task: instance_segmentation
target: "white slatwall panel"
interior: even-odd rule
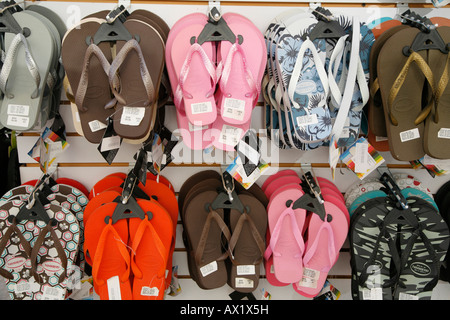
[[[133,162],[133,156],[138,149],[137,145],[123,144],[112,166],[107,166],[97,150],[97,146],[89,143],[82,137],[75,134],[70,108],[64,95],[61,113],[66,124],[70,146],[58,159],[60,164],[56,173],[57,177],[67,177],[77,179],[89,189],[101,178],[113,172],[125,172],[129,170],[128,164]],[[312,164],[315,175],[331,179],[330,168],[322,167],[328,163],[328,149],[323,148],[313,151],[303,152],[292,150],[279,150],[269,142],[263,151],[264,160],[273,166],[257,182],[260,186],[270,174],[294,164]],[[185,152],[180,143],[175,152],[181,157],[162,172],[172,183],[177,192],[185,180],[196,172],[211,169],[221,172],[221,164],[230,160],[224,152],[216,151],[213,157],[206,158],[201,152]],[[232,289],[227,286],[212,290],[201,290],[189,276],[186,253],[181,236],[182,226],[180,222],[177,229],[177,242],[174,257],[174,264],[178,265],[182,293],[175,297],[167,296],[167,300],[190,299],[195,300],[227,300]],[[237,0],[232,0],[220,6],[222,12],[237,12],[247,17],[263,32],[274,17],[280,13],[293,7],[301,6],[307,9],[308,3],[288,0],[283,2],[283,6],[277,6],[276,2],[263,0],[252,6],[252,0],[241,3]],[[358,15],[362,21],[369,22],[384,16],[394,17],[397,13],[405,11],[405,4],[431,4],[430,0],[384,1],[379,0],[359,1],[348,1],[329,0],[321,1],[322,5],[341,3],[394,4],[390,6],[368,6],[332,7],[332,12],[344,12],[349,15]],[[162,17],[170,27],[179,19],[188,13],[208,11],[208,2],[185,1],[174,4],[165,4],[161,2],[149,3],[132,2],[130,9],[146,9]],[[43,1],[40,5],[48,7],[60,15],[69,27],[82,17],[93,12],[114,8],[115,3],[111,2],[90,3],[86,2],[65,2]],[[330,281],[341,293],[341,300],[351,300],[350,281],[351,274],[349,244],[346,243],[337,262],[330,272]],[[19,159],[22,164],[20,170],[22,182],[39,178],[41,171],[27,154],[37,139],[37,135],[22,135],[18,137]],[[389,153],[381,153],[393,172],[409,173],[421,180],[434,193],[449,179],[447,176],[432,179],[425,170],[416,170],[405,167],[406,163],[394,160]],[[273,287],[262,277],[258,288],[254,293],[257,299],[261,298],[262,289],[268,290],[274,300],[308,300],[295,292],[291,286],[283,287]],[[337,171],[335,183],[343,193],[352,185],[359,180],[350,170],[343,168]],[[437,16],[450,17],[450,8],[436,9],[428,7],[414,7],[413,11],[430,17]],[[450,300],[450,284],[440,281],[433,294],[434,300]],[[252,118],[252,129],[263,129],[263,107],[257,106],[254,110]],[[174,106],[166,106],[166,126],[172,130],[176,129]],[[400,4],[400,8],[395,7],[396,2]]]

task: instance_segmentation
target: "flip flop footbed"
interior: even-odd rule
[[[38,300],[45,299],[60,300],[64,299],[68,284],[68,277],[73,271],[72,267],[78,253],[80,240],[80,229],[76,217],[69,211],[59,206],[51,204],[44,207],[48,216],[56,222],[55,226],[50,226],[51,232],[47,234],[48,230],[46,222],[25,220],[16,224],[24,237],[33,249],[36,260],[27,262],[21,258],[15,264],[11,259],[17,255],[23,257],[18,246],[17,237],[13,238],[5,248],[2,255],[1,262],[2,268],[6,268],[11,272],[16,274],[12,281],[7,281],[7,288],[12,299],[31,299]],[[1,205],[2,219],[2,235],[10,225],[8,217],[17,215],[21,207],[27,204],[23,202],[14,200]],[[23,268],[27,265],[31,266],[40,276],[40,284],[30,277],[30,273]]]

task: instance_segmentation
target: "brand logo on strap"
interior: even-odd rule
[[[13,257],[6,262],[5,267],[8,269],[18,269],[22,267],[25,263],[26,262],[26,258],[22,257]]]
[[[55,273],[59,271],[61,269],[61,265],[59,262],[55,261],[45,261],[42,265],[45,270],[51,273]]]
[[[423,263],[419,262],[415,262],[411,264],[410,268],[412,272],[420,276],[426,276],[432,273],[430,267]]]

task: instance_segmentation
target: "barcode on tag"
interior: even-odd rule
[[[30,107],[28,105],[24,105],[8,104],[7,114],[9,115],[28,116]]]
[[[304,287],[313,288],[317,288],[318,282],[318,280],[320,276],[320,271],[304,267],[303,272],[303,276],[300,282],[300,286]]]
[[[297,124],[299,126],[306,126],[319,123],[318,122],[317,115],[315,114],[310,114],[312,115],[308,115],[300,116],[296,118]]]
[[[402,292],[400,292],[399,296],[399,300],[419,300],[419,297],[414,295],[409,294]]]
[[[409,130],[401,132],[400,131],[400,136],[401,142],[405,142],[416,139],[420,138],[420,134],[418,128],[416,128]]]
[[[41,300],[64,300],[65,290],[60,288],[52,287],[47,286],[47,287],[44,288],[44,291]]]
[[[216,261],[214,261],[200,268],[200,271],[203,277],[205,277],[210,274],[218,270],[218,266]]]
[[[251,288],[255,285],[254,284],[253,280],[245,278],[236,277],[235,280],[235,287],[238,288]]]
[[[120,121],[120,124],[125,125],[134,126],[138,126],[141,122],[144,117],[145,113],[145,108],[141,107],[128,107],[124,106],[123,109]]]
[[[223,125],[221,133],[220,132],[219,142],[230,146],[234,146],[238,144],[241,138],[243,129],[227,125]]]
[[[438,138],[449,139],[450,139],[450,128],[441,128],[438,132]]]
[[[151,287],[143,286],[141,289],[141,293],[139,293],[143,296],[158,296],[159,294],[159,289],[156,287]]]
[[[105,129],[107,127],[106,124],[103,123],[98,120],[92,120],[94,121],[90,121],[88,124],[90,128],[91,132],[96,132]]]
[[[15,287],[15,293],[19,293],[30,292],[31,290],[31,286],[29,282],[20,282],[22,283],[17,283]]]
[[[107,279],[107,284],[108,296],[109,300],[122,300],[121,298],[120,281],[118,276],[114,276],[112,277]]]
[[[254,275],[255,273],[255,266],[253,265],[238,265],[237,268],[237,275]]]
[[[121,140],[120,136],[110,136],[112,137],[107,137],[103,139],[102,138],[101,147],[101,152],[109,151],[115,149],[119,149],[121,144]]]
[[[377,288],[365,289],[363,289],[363,300],[383,300],[382,288],[378,287]]]
[[[20,116],[14,115],[8,115],[7,121],[7,125],[12,126],[27,128],[29,125],[29,117]]]
[[[223,112],[222,116],[224,117],[241,121],[244,119],[245,105],[245,101],[243,100],[231,98],[225,98],[224,103]]]
[[[194,115],[212,112],[212,104],[210,101],[206,101],[206,102],[195,103],[191,104],[191,110]]]

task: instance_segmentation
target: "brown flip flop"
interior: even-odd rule
[[[86,37],[95,35],[101,24],[95,21],[86,21],[81,23],[78,27],[69,30],[65,37],[63,42],[61,55],[67,78],[70,87],[76,101],[81,124],[81,129],[84,137],[91,143],[99,143],[103,136],[106,126],[106,119],[113,114],[114,110],[113,108],[108,109],[104,108],[111,102],[111,92],[107,73],[99,57],[103,55],[105,61],[112,61],[111,51],[109,44],[104,42],[94,45],[88,46],[86,43]],[[90,50],[94,48],[98,50]],[[83,87],[85,91],[81,90]]]
[[[237,291],[242,292],[253,292],[257,287],[259,283],[260,273],[260,264],[263,259],[265,248],[265,236],[267,228],[267,213],[265,208],[261,202],[251,195],[240,194],[239,198],[246,208],[243,214],[236,210],[230,210],[230,227],[232,235],[229,243],[230,251],[228,278],[228,284]]]
[[[434,87],[434,81],[433,76],[426,62],[427,52],[423,50],[418,52],[410,52],[409,57],[403,54],[404,47],[411,46],[420,29],[415,28],[407,28],[397,32],[388,39],[378,55],[377,70],[384,112],[390,152],[395,159],[402,161],[412,161],[422,158],[425,154],[423,143],[425,120],[430,112],[431,104],[422,109],[422,102],[425,79]]]
[[[436,83],[435,102],[429,116],[426,121],[424,136],[424,147],[426,154],[434,158],[443,159],[450,159],[450,86],[448,85],[449,73],[449,53],[443,53],[439,50],[428,50],[428,57],[427,61],[434,76]],[[446,44],[450,43],[450,23],[444,26],[445,21],[441,21],[440,26],[436,29]]]
[[[128,19],[123,23],[130,34],[139,36],[139,41],[132,39],[128,41],[116,41],[117,54],[111,65],[110,78],[111,85],[116,74],[119,76],[121,83],[120,92],[113,89],[113,93],[117,100],[116,111],[113,116],[114,129],[117,134],[123,138],[133,140],[147,139],[155,123],[159,89],[164,66],[164,52],[165,48],[164,43],[159,33],[150,25],[140,20],[132,19]]]
[[[215,178],[219,180],[221,179],[220,175],[217,171],[211,170],[206,170],[197,173],[188,178],[183,184],[180,189],[178,195],[178,203],[180,212],[181,212],[184,204],[184,200],[187,194],[191,188],[199,182],[205,179],[210,178]]]
[[[410,27],[406,25],[396,25],[391,27],[388,29],[382,29],[385,31],[377,37],[372,47],[370,53],[369,67],[370,71],[370,76],[369,83],[370,89],[369,110],[369,114],[368,118],[369,122],[369,130],[376,136],[387,137],[384,114],[382,104],[377,76],[377,63],[380,50],[382,49],[386,42],[392,35],[401,30]],[[380,151],[385,151],[378,148],[376,149]],[[395,20],[400,24],[402,22]]]
[[[184,226],[189,245],[188,250],[188,261],[190,273],[192,277],[201,288],[206,289],[211,289],[218,288],[227,283],[227,270],[225,261],[228,257],[228,252],[225,248],[225,244],[230,240],[231,236],[229,229],[223,220],[224,214],[222,209],[213,210],[207,204],[212,203],[217,196],[217,191],[206,191],[198,194],[186,204],[186,208]]]

